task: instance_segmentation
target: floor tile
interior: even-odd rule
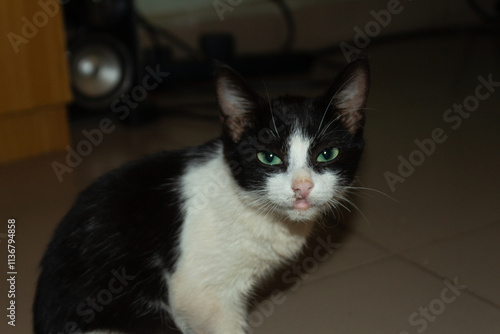
[[[500,213],[499,199],[500,141],[500,88],[483,101],[456,129],[442,118],[446,111],[474,94],[481,77],[486,78],[491,74],[495,81],[500,81],[497,42],[484,37],[416,40],[370,47],[368,51],[372,68],[372,89],[367,110],[366,149],[356,185],[359,189],[352,196],[351,214],[344,211],[346,227],[327,230],[298,262],[301,275],[286,267],[277,276],[274,289],[282,289],[284,294],[275,295],[274,307],[262,303],[261,314],[254,314],[255,333],[352,333],[411,334],[420,332],[445,334],[500,333],[499,248],[498,244]],[[31,332],[31,307],[39,261],[56,225],[71,206],[78,193],[99,176],[123,163],[157,151],[197,145],[217,136],[220,130],[213,94],[209,99],[204,92],[199,98],[184,97],[165,104],[166,109],[158,121],[135,127],[126,126],[114,120],[115,129],[103,137],[70,173],[64,173],[59,179],[53,168],[54,162],[64,163],[69,153],[63,152],[0,166],[0,225],[13,217],[19,222],[16,234],[19,270],[17,286],[18,324],[15,329],[0,322],[0,333],[17,334]],[[426,141],[438,127],[448,138],[424,156],[425,160],[392,191],[384,174],[388,171],[397,172],[400,156],[407,159],[418,147],[415,141]],[[100,117],[72,124],[72,149],[86,138],[84,130],[97,129]],[[455,280],[468,287],[450,303],[443,302],[442,298],[452,298],[446,283]],[[0,233],[0,259],[6,259],[5,228]],[[0,281],[0,304],[6,305],[7,280]],[[440,313],[426,320],[420,313],[426,307]],[[298,86],[290,91],[296,92],[302,89]],[[318,244],[324,247],[315,253]]]
[[[403,255],[422,266],[442,276],[450,277],[454,275],[459,276],[464,284],[472,291],[500,307],[500,245],[499,241],[500,233],[500,220],[484,227],[458,234],[458,235],[433,242],[404,252]]]
[[[311,240],[309,247],[295,264],[302,276],[308,278],[304,283],[312,283],[319,279],[374,262],[392,255],[390,253],[365,240],[364,238],[351,231],[339,229],[327,230],[324,233],[320,230]]]
[[[476,110],[459,124],[444,121],[445,113],[456,104],[462,104],[475,94],[476,88],[481,82],[478,77],[488,78],[491,73],[496,81],[500,81],[500,72],[489,52],[484,62],[464,65],[460,54],[448,58],[436,60],[432,67],[429,54],[441,54],[446,43],[441,47],[431,44],[428,49],[429,55],[420,58],[416,55],[409,54],[403,46],[392,46],[380,53],[373,51],[372,63],[379,64],[399,56],[408,67],[397,61],[389,72],[390,66],[375,67],[372,85],[374,91],[370,98],[367,112],[368,118],[366,126],[366,149],[359,175],[360,185],[380,191],[396,199],[395,201],[381,195],[370,200],[358,199],[356,203],[370,223],[363,218],[353,219],[352,226],[369,237],[394,250],[399,250],[414,246],[461,231],[480,226],[485,223],[500,219],[500,208],[497,204],[500,179],[495,171],[500,170],[500,155],[493,153],[500,149],[500,134],[495,127],[500,121],[500,89],[495,88],[488,99],[480,102]],[[435,68],[439,62],[443,65],[443,75],[433,76],[429,68]],[[440,142],[431,143],[432,133],[441,128]],[[392,173],[391,179],[401,178],[393,183],[393,189],[389,185],[387,173]],[[387,52],[391,52],[391,57],[387,58]],[[413,61],[415,66],[407,65]]]
[[[443,280],[430,275],[403,261],[394,258],[387,259],[319,280],[311,284],[293,285],[291,290],[285,292],[275,291],[273,298],[262,303],[252,313],[251,322],[254,326],[253,333],[257,334],[276,333],[320,333],[385,334],[389,333],[402,334],[418,333],[455,334],[484,333],[498,333],[500,326],[500,309],[492,307],[461,289],[462,277],[458,276],[456,285],[453,278]]]

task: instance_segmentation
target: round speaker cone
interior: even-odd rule
[[[111,104],[124,93],[128,92],[132,87],[134,78],[137,69],[130,50],[126,45],[116,38],[106,35],[91,35],[75,42],[70,47],[69,58],[70,64],[72,85],[74,96],[74,105],[82,109],[90,111],[101,111],[110,108]]]
[[[75,89],[81,94],[90,98],[97,98],[105,96],[117,89],[121,84],[124,75],[123,70],[123,65],[119,56],[111,49],[102,45],[92,45],[82,49],[75,55],[73,72]]]

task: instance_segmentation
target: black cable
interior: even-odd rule
[[[145,29],[155,45],[155,49],[159,47],[159,37],[161,37],[168,41],[194,59],[198,59],[202,58],[201,53],[170,32],[166,29],[153,24],[136,10],[136,15],[138,23]],[[284,0],[269,0],[276,4],[282,13],[285,22],[286,30],[286,38],[281,48],[283,52],[290,52],[292,49],[296,39],[296,27],[294,19],[290,9]]]
[[[286,52],[290,52],[292,49],[296,39],[296,27],[294,19],[292,13],[290,9],[284,0],[269,0],[275,3],[279,8],[282,13],[285,22],[287,34],[286,38],[282,46],[282,51]]]
[[[143,16],[138,12],[136,11],[137,20],[144,28],[152,38],[154,43],[158,45],[154,46],[158,48],[159,41],[159,37],[161,37],[168,41],[183,51],[187,54],[194,59],[199,59],[202,57],[200,52],[170,32],[166,29],[155,25],[150,22]]]
[[[491,35],[493,37],[499,37],[499,30],[490,27],[478,26],[469,26],[467,27],[445,28],[426,28],[414,31],[393,33],[377,37],[372,39],[368,47],[378,46],[383,44],[396,43],[411,40],[449,36],[471,34]],[[342,54],[341,44],[346,43],[354,47],[356,47],[352,40],[344,41],[330,46],[324,47],[316,51],[316,56],[320,57],[325,56]],[[361,50],[363,53],[364,49]]]
[[[141,24],[151,40],[153,48],[154,51],[159,60],[160,58],[161,60],[161,44],[159,38],[159,37],[155,31],[148,25]],[[139,14],[136,11],[135,15],[138,22],[141,23]]]
[[[478,4],[476,0],[467,0],[467,2],[472,9],[486,22],[491,23],[496,23],[496,24],[500,23],[500,0],[497,0],[495,4],[491,9],[497,10],[496,11],[496,15],[487,11],[487,10]]]

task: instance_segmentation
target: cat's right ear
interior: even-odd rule
[[[260,98],[246,83],[242,77],[227,65],[218,65],[215,71],[216,89],[216,93],[220,111],[220,116],[224,131],[234,142],[238,142],[246,129],[252,126],[254,118],[254,114],[255,110],[258,106]]]
[[[356,59],[347,65],[338,76],[334,83],[322,97],[323,101],[328,103],[328,106],[332,107],[336,110],[340,111],[342,121],[348,130],[352,135],[356,135],[363,128],[365,116],[364,110],[369,90],[369,64],[366,58],[361,57]]]

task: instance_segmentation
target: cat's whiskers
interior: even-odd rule
[[[365,187],[351,186],[347,186],[343,188],[350,194],[353,194],[361,197],[360,192],[361,191],[371,191],[375,193],[383,196],[395,202],[400,202],[400,201],[384,192],[373,188]],[[367,197],[362,197],[368,199],[370,199]]]
[[[326,131],[329,128],[325,128],[325,131],[319,134],[317,136],[318,139],[325,138],[323,137],[336,136],[339,132],[341,135],[342,131],[342,130],[337,129],[333,129],[329,131]]]
[[[333,101],[336,97],[339,92],[343,89],[345,85],[349,83],[356,75],[354,74],[340,86],[334,94],[329,101],[328,105],[326,107],[323,115],[319,125],[317,133],[318,132],[320,132],[324,119]]]
[[[337,220],[341,220],[339,219],[343,218],[343,211],[341,210],[340,209],[336,202],[330,201],[329,200],[326,204],[329,210],[332,214],[334,219]]]
[[[330,127],[333,124],[337,121],[342,117],[342,115],[338,115],[338,116],[334,118],[328,123],[325,126],[318,134],[317,137],[320,138],[325,136],[329,133],[326,132]]]
[[[270,97],[268,89],[266,84],[262,77],[261,78],[261,79],[265,88],[266,93],[269,107],[272,119],[272,120],[276,135],[274,136],[271,129],[271,132],[275,138],[276,139],[280,139],[275,120]]]
[[[248,203],[251,207],[255,208],[257,213],[262,214],[265,216],[273,215],[275,211],[278,206],[279,205],[275,203],[266,198],[266,194],[265,190],[253,190],[251,193],[251,197]]]
[[[328,205],[336,209],[339,213],[343,215],[345,213],[340,209],[342,208],[349,212],[351,212],[351,210],[347,206],[342,203],[342,199],[343,200],[345,199],[341,197],[340,199],[332,198],[327,202]]]
[[[257,212],[266,216],[272,215],[275,210],[276,210],[277,204],[272,202],[268,200],[267,200],[262,203],[260,208],[257,209]]]
[[[353,207],[360,214],[363,219],[367,224],[371,232],[372,231],[373,231],[371,224],[366,216],[356,204],[348,197],[349,193],[348,192],[346,192],[340,196],[342,201],[346,202],[348,205]],[[347,211],[351,212],[353,211],[349,210]]]

